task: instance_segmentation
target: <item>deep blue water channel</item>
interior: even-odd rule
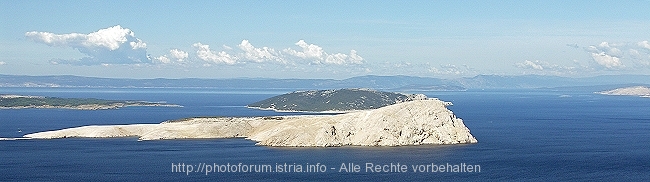
[[[507,180],[522,181],[650,181],[650,98],[599,95],[587,90],[565,91],[537,90],[472,90],[460,92],[425,92],[430,97],[436,97],[455,104],[449,107],[465,124],[478,140],[478,144],[433,146],[304,148],[256,146],[254,142],[244,139],[222,139],[139,141],[135,138],[118,138],[104,139],[82,138],[0,141],[0,181],[16,180],[23,181],[81,180],[86,181],[108,180],[149,181],[175,181],[182,180],[205,181],[246,181],[250,180],[273,181],[296,180],[352,180],[501,181]],[[1,88],[0,93],[45,96],[126,100],[164,101],[185,106],[181,108],[169,107],[131,107],[114,110],[85,111],[60,109],[40,109],[0,110],[0,138],[19,137],[28,133],[88,125],[100,125],[146,123],[157,123],[167,120],[198,116],[260,116],[298,114],[248,109],[244,105],[292,90],[182,89],[107,89],[74,88]],[[271,165],[273,172],[243,172],[240,166],[238,172],[205,172],[205,165],[202,172],[187,172],[191,164],[196,171],[204,164],[215,167],[241,164],[246,165]],[[467,165],[480,166],[480,172],[451,172],[413,171],[412,166],[431,165]],[[408,172],[392,171],[366,171],[369,163],[373,165],[406,165]],[[360,172],[341,170],[342,165],[348,166],[360,165]],[[318,171],[307,171],[308,165],[317,166]],[[185,164],[184,171],[179,171],[179,164]],[[302,166],[302,172],[297,172],[296,166]]]

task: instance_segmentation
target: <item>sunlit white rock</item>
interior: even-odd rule
[[[192,118],[155,124],[110,125],[104,126],[87,126],[29,134],[24,137],[46,139],[76,137],[137,137],[141,140],[176,139],[187,138],[222,138],[245,137],[251,140],[257,141],[259,145],[276,146],[317,146],[321,147],[353,145],[360,146],[393,146],[435,144],[450,144],[473,143],[477,142],[461,119],[457,118],[446,106],[450,104],[436,99],[427,99],[401,103],[371,110],[360,111],[337,115],[317,116],[293,116],[200,118]]]

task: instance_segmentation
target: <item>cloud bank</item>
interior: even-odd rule
[[[222,45],[212,46],[204,42],[196,42],[189,45],[160,50],[156,55],[149,55],[148,43],[136,37],[133,30],[117,25],[88,33],[67,33],[61,34],[43,31],[31,31],[24,34],[27,39],[37,43],[55,47],[71,48],[83,54],[82,58],[62,59],[54,58],[49,60],[50,64],[81,66],[93,66],[102,69],[128,68],[142,70],[146,72],[165,70],[176,70],[184,72],[191,72],[195,71],[205,73],[211,71],[230,74],[238,74],[242,73],[260,76],[267,74],[273,74],[282,75],[288,72],[306,74],[348,75],[352,76],[361,73],[367,73],[371,72],[363,57],[355,50],[350,50],[343,53],[334,51],[330,52],[323,47],[300,40],[286,46],[278,48],[257,45],[252,41],[245,39],[235,45]],[[4,62],[0,62],[0,67],[5,67]]]
[[[93,65],[130,64],[144,65],[148,64],[165,65],[184,65],[188,66],[195,65],[201,66],[224,65],[255,64],[300,65],[359,65],[364,63],[364,59],[358,55],[356,50],[350,50],[350,54],[338,53],[329,54],[321,47],[313,44],[309,44],[301,39],[295,44],[299,49],[289,48],[278,50],[268,47],[256,47],[248,40],[242,40],[238,46],[221,46],[222,50],[213,50],[209,45],[198,42],[191,45],[194,51],[186,51],[179,49],[170,49],[167,54],[156,56],[148,56],[147,51],[147,44],[136,37],[134,32],[129,29],[117,25],[87,34],[78,33],[60,34],[33,31],[24,33],[26,37],[36,42],[57,47],[69,47],[77,50],[87,56],[80,59],[72,60],[52,59],[52,64]]]
[[[218,51],[212,50],[209,45],[198,42],[192,45],[196,50],[197,59],[204,61],[208,64],[223,64],[230,65],[252,63],[271,63],[285,65],[310,64],[317,65],[359,65],[364,63],[364,59],[358,55],[356,50],[351,50],[349,54],[338,53],[330,54],[324,51],[322,47],[312,44],[307,44],[303,39],[294,44],[302,49],[297,50],[290,48],[283,49],[282,51],[267,47],[256,47],[247,40],[243,40],[240,44],[236,46],[238,50],[226,45],[221,46],[226,50]]]
[[[45,44],[50,46],[63,47],[71,47],[88,56],[77,60],[53,60],[52,62],[56,64],[94,65],[109,64],[132,64],[151,63],[151,60],[147,57],[146,44],[141,40],[135,37],[134,32],[118,25],[87,34],[74,33],[66,34],[57,34],[49,32],[41,32],[33,31],[24,33],[26,37],[36,42]]]
[[[603,42],[598,45],[592,45],[585,48],[585,51],[589,53],[593,59],[593,61],[602,67],[609,70],[618,70],[626,68],[632,70],[645,69],[650,68],[650,45],[647,40],[634,43],[615,43]]]
[[[537,60],[533,61],[526,60],[522,62],[515,63],[514,66],[527,71],[524,73],[535,73],[561,75],[583,73],[621,72],[634,73],[643,73],[650,70],[650,43],[647,41],[642,41],[638,42],[617,43],[605,42],[601,42],[600,44],[581,47],[590,59],[586,60],[573,60],[572,66],[565,66]],[[581,48],[576,44],[566,44],[572,48]]]

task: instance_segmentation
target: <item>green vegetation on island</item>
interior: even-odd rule
[[[11,95],[0,95],[0,108],[5,109],[41,108],[57,108],[72,109],[89,110],[110,109],[114,109],[131,106],[160,106],[179,107],[179,105],[168,104],[157,102],[134,101],[109,100],[90,98],[67,98],[51,97],[33,96]]]
[[[313,112],[332,111],[346,111],[359,110],[374,109],[393,104],[409,101],[426,99],[426,96],[419,94],[406,94],[390,92],[386,92],[367,89],[340,89],[338,90],[321,90],[299,91],[276,96],[254,103],[248,105],[248,107],[262,109],[267,109],[281,111],[309,111]]]

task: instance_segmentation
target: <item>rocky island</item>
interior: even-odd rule
[[[153,106],[176,107],[181,107],[183,106],[161,102],[131,101],[108,100],[89,98],[64,98],[52,97],[34,96],[12,95],[0,95],[0,109],[15,109],[38,108],[43,108],[47,109],[52,108],[68,109],[87,110],[117,109],[119,108],[133,106]]]
[[[447,107],[450,103],[432,98],[421,98],[401,102],[374,109],[362,110],[334,115],[273,116],[261,117],[201,117],[167,121],[157,124],[143,124],[96,126],[86,126],[28,134],[23,137],[37,139],[45,139],[79,137],[139,137],[139,140],[180,139],[197,138],[230,138],[239,137],[256,141],[258,145],[290,147],[320,147],[343,146],[396,146],[434,144],[461,144],[477,142],[461,119],[456,117]]]
[[[623,95],[638,96],[650,98],[650,88],[643,86],[635,86],[631,87],[627,87],[610,90],[606,91],[598,92],[596,93],[607,95]]]

